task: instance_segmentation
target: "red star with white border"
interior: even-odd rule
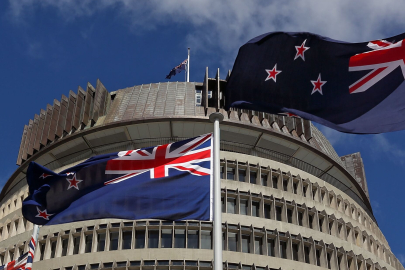
[[[305,47],[305,44],[306,40],[304,40],[304,42],[300,45],[302,46],[295,46],[296,50],[297,50],[294,60],[295,60],[300,57],[303,61],[305,61],[305,57],[304,55],[305,51],[309,50],[311,48],[309,47]]]
[[[53,215],[54,214],[48,214],[46,209],[43,211],[42,211],[37,207],[38,214],[34,217],[39,217],[45,219],[45,220],[49,220],[49,217]]]
[[[322,88],[323,85],[327,83],[327,81],[322,81],[321,78],[321,74],[319,74],[318,79],[316,81],[312,81],[311,79],[311,83],[312,83],[314,87],[311,93],[311,95],[315,93],[315,92],[319,92],[322,96],[323,95]]]
[[[268,72],[268,77],[264,80],[266,81],[272,79],[275,83],[276,81],[276,76],[283,71],[279,70],[277,70],[277,65],[276,63],[272,70],[266,69],[267,74]]]
[[[68,190],[73,187],[74,188],[78,190],[79,190],[78,184],[84,180],[79,180],[76,178],[76,174],[75,173],[71,179],[66,178],[68,179],[66,179],[69,183],[69,187],[66,189]]]
[[[44,173],[38,178],[46,179],[45,178],[52,176],[52,175]]]

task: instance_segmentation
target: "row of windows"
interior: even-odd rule
[[[225,213],[245,215],[286,222],[323,232],[355,244],[373,253],[388,262],[384,245],[380,244],[378,240],[375,240],[373,236],[368,235],[367,231],[361,231],[359,227],[354,227],[349,223],[345,223],[343,219],[336,219],[336,217],[329,215],[324,211],[318,211],[315,207],[310,208],[303,205],[270,196],[263,195],[240,191],[230,190],[222,190],[222,195],[221,199],[222,205],[222,212]]]
[[[82,270],[115,269],[126,269],[127,266],[129,270],[130,269],[146,269],[150,270],[157,269],[165,270],[174,269],[180,269],[207,270],[212,269],[213,265],[212,261],[204,261],[182,260],[144,260],[140,261],[128,261],[110,262],[98,263],[83,265],[71,266],[59,268],[51,269],[54,270]],[[229,269],[242,270],[276,270],[268,266],[248,265],[239,263],[223,262],[223,270]]]
[[[134,226],[133,222],[129,222],[105,224],[83,228],[78,228],[72,231],[66,231],[43,236],[38,242],[38,246],[35,255],[35,261],[51,259],[71,255],[96,252],[132,249],[178,248],[199,249],[212,249],[212,222],[193,222],[137,221]],[[223,224],[222,244],[224,250],[270,256],[293,260],[338,270],[339,265],[350,264],[361,259],[352,254],[328,244],[285,232],[231,224]],[[1,254],[0,259],[5,263],[24,253],[24,245]]]
[[[312,183],[307,179],[302,179],[298,176],[272,169],[268,167],[263,167],[258,164],[257,165],[238,162],[239,161],[221,160],[221,179],[223,179],[249,183],[283,190],[284,191],[311,198],[315,201],[322,203],[335,209],[343,213],[366,228],[370,230],[377,235],[379,239],[387,245],[386,241],[380,230],[367,214],[360,210],[360,208],[350,203],[347,199],[343,199],[341,195],[336,195],[334,191],[330,191],[325,187],[321,187],[316,183]]]

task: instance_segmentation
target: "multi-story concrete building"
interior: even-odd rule
[[[17,160],[18,168],[6,183],[0,195],[0,261],[5,264],[26,251],[33,226],[22,217],[21,206],[28,193],[25,172],[30,161],[35,161],[57,172],[83,161],[92,155],[163,144],[211,132],[213,127],[208,118],[211,112],[219,111],[226,117],[221,124],[221,163],[223,250],[224,269],[283,269],[398,270],[405,269],[392,252],[373,215],[369,199],[363,164],[359,153],[340,158],[331,145],[319,130],[308,121],[286,116],[278,116],[242,110],[224,111],[222,94],[226,81],[207,77],[208,69],[203,83],[172,82],[145,84],[110,92],[98,80],[96,87],[88,84],[86,90],[80,88],[49,105],[25,125]],[[203,221],[127,220],[102,219],[41,227],[35,257],[34,270],[135,269],[146,270],[159,269],[211,269],[213,256],[212,223]]]

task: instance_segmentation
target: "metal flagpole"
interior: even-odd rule
[[[188,52],[187,65],[187,77],[186,82],[189,82],[189,72],[190,68],[189,70],[190,62],[190,48],[188,48]]]
[[[209,115],[210,121],[214,123],[214,134],[213,132],[214,140],[214,144],[213,149],[214,153],[213,157],[214,185],[214,221],[213,219],[214,227],[214,270],[223,270],[222,261],[222,227],[221,194],[220,169],[220,130],[219,123],[223,121],[224,117],[220,112],[216,112]]]
[[[32,268],[33,263],[34,259],[34,256],[37,244],[39,232],[39,227],[38,225],[34,225],[32,237],[31,237],[29,245],[29,249],[28,251],[29,253],[27,261],[25,268],[27,270],[31,270]]]

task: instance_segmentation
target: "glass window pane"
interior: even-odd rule
[[[198,230],[188,230],[187,244],[187,248],[196,249],[200,248],[199,247],[199,239]]]
[[[261,185],[263,186],[267,186],[267,179],[268,175],[266,174],[262,174],[261,177]]]
[[[237,233],[228,232],[228,250],[231,251],[237,251]]]
[[[56,243],[57,243],[56,241],[52,241],[51,244],[51,254],[50,258],[54,258],[55,257],[56,247]],[[12,257],[11,260],[13,260]]]
[[[97,247],[97,251],[104,251],[105,247],[106,234],[104,233],[99,233],[97,239],[98,240]]]
[[[310,264],[310,247],[308,246],[304,246],[305,262],[309,264]]]
[[[222,165],[220,168],[220,178],[223,179],[224,179],[224,168]]]
[[[145,230],[136,230],[135,233],[135,249],[138,249],[145,248]]]
[[[282,210],[281,206],[277,206],[275,207],[276,213],[276,220],[281,221],[282,211]]]
[[[162,238],[161,247],[164,248],[172,248],[172,229],[162,229]]]
[[[234,198],[227,198],[227,213],[231,213],[234,214],[236,213],[235,209],[236,211],[236,199]]]
[[[227,170],[227,179],[230,180],[234,180],[235,178],[235,168],[232,168],[228,167]]]
[[[123,231],[122,234],[122,249],[131,249],[132,235],[132,231]]]
[[[303,226],[303,213],[302,212],[298,212],[298,224],[301,226]]]
[[[255,237],[255,254],[257,254],[261,255],[263,250],[262,249],[262,237]]]
[[[201,233],[201,248],[204,249],[212,249],[212,232],[210,231],[206,231],[202,230]]]
[[[247,215],[248,213],[248,200],[246,199],[240,199],[240,214],[243,215]]]
[[[298,252],[299,248],[298,244],[294,243],[293,242],[292,246],[293,260],[298,261]]]
[[[254,184],[258,183],[256,182],[257,180],[257,172],[253,171],[250,171],[250,183]]]
[[[79,252],[80,236],[75,236],[73,239],[73,254],[78,254]]]
[[[240,169],[238,170],[239,174],[239,181],[241,182],[245,182],[246,180],[246,170],[242,169]]]
[[[287,243],[283,241],[280,241],[280,257],[286,259],[287,257],[286,248],[287,250]]]
[[[45,243],[39,243],[40,255],[41,253],[40,258],[41,262],[42,261],[44,257],[45,245]]]
[[[274,257],[275,255],[275,243],[274,239],[269,239],[267,240],[268,248],[268,256],[270,256]]]
[[[89,253],[91,252],[93,237],[93,235],[91,234],[87,235],[85,237],[85,253]]]
[[[287,191],[288,187],[287,189],[288,185],[288,180],[283,180],[283,190],[286,191]]]
[[[222,212],[225,213],[225,206],[224,197],[221,197],[221,198]]]
[[[260,202],[254,201],[252,201],[252,216],[259,217],[259,212]]]
[[[148,248],[158,248],[159,240],[159,231],[157,230],[149,230],[148,233]]]
[[[269,204],[264,204],[264,215],[266,219],[270,219],[270,217],[271,205]]]
[[[185,230],[183,229],[175,229],[175,248],[185,248]]]
[[[293,211],[292,209],[287,209],[287,217],[288,223],[292,223]]]
[[[63,238],[62,241],[62,251],[61,256],[65,256],[67,255],[68,241],[69,239],[67,238]]]
[[[275,176],[273,176],[272,179],[273,188],[277,189],[278,187],[278,178]]]
[[[242,235],[242,252],[249,253],[250,253],[250,235]]]
[[[110,232],[110,241],[109,250],[118,250],[118,246],[119,232]]]

